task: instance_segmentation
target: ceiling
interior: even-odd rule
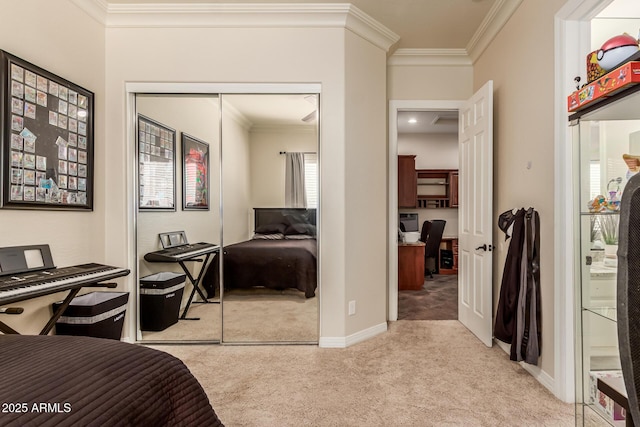
[[[458,111],[399,111],[397,124],[398,134],[432,133],[433,134],[446,134],[457,133],[458,129]]]
[[[317,99],[316,95],[310,94],[306,95],[300,94],[233,94],[231,95],[223,95],[223,100],[224,104],[233,106],[249,123],[249,127],[292,126],[317,126],[316,120],[304,121],[302,119],[317,110]]]
[[[485,26],[492,14],[497,14],[498,10],[514,0],[352,0],[348,1],[324,0],[156,0],[104,0],[109,4],[131,5],[136,4],[319,4],[350,3],[398,35],[400,39],[393,49],[436,49],[446,50],[453,49],[468,50],[474,38],[485,31]],[[302,118],[314,111],[315,106],[300,95],[235,95],[231,98],[227,96],[227,100],[254,126],[291,125],[304,125]],[[417,112],[399,112],[398,117],[398,133],[457,133],[457,122],[452,112]],[[637,16],[640,8],[638,0],[614,0],[602,13],[600,17],[615,18]],[[417,123],[409,123],[408,118],[415,118]],[[305,123],[316,126],[315,121]]]
[[[495,7],[514,0],[352,0],[348,1],[324,0],[188,0],[105,0],[109,4],[212,4],[321,4],[350,3],[398,35],[400,39],[393,49],[466,49],[476,34],[484,31],[483,24],[488,15],[495,12]],[[315,107],[302,96],[282,95],[273,96],[263,95],[235,95],[226,99],[254,126],[293,125],[316,125],[315,121],[305,123],[301,119],[314,111]],[[436,132],[457,132],[457,126],[450,121],[444,122],[441,117],[438,126],[431,126],[436,114],[423,112],[412,114],[418,117],[418,122],[414,125],[399,122],[399,131],[415,133]]]
[[[496,2],[504,3],[512,0],[352,0],[348,1],[324,0],[314,0],[310,1],[298,0],[190,0],[183,1],[174,0],[106,0],[111,4],[174,4],[178,3],[215,4],[320,4],[350,3],[401,37],[396,47],[405,49],[465,49],[476,33]]]

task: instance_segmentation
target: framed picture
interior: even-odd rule
[[[137,121],[138,170],[139,210],[157,210],[176,211],[175,190],[176,162],[175,158],[176,146],[176,131],[154,120],[139,114]]]
[[[209,144],[187,134],[181,133],[183,165],[183,210],[209,210]]]
[[[4,124],[0,132],[0,147],[2,154],[0,165],[0,203],[3,208],[34,209],[93,210],[94,144],[94,93],[0,49],[0,115]]]

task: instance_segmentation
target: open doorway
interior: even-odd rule
[[[398,265],[400,248],[398,244],[401,237],[400,214],[415,214],[413,220],[415,234],[403,237],[412,240],[419,240],[424,221],[431,219],[450,219],[450,229],[457,228],[457,214],[451,216],[458,209],[446,208],[418,208],[417,193],[417,179],[411,181],[416,182],[414,191],[416,195],[415,204],[410,206],[399,200],[399,169],[398,154],[418,156],[417,152],[411,153],[414,147],[421,152],[418,166],[425,166],[425,169],[437,167],[437,156],[428,148],[432,145],[427,142],[420,143],[421,136],[427,135],[417,124],[418,116],[415,117],[417,123],[409,123],[410,113],[423,114],[422,121],[446,123],[445,117],[450,118],[458,112],[465,102],[459,101],[427,101],[407,100],[405,101],[390,101],[389,116],[389,268],[389,294],[388,317],[390,321],[398,320],[399,296],[399,270]],[[440,165],[440,169],[457,169],[458,160],[457,147],[452,147],[448,157],[452,156],[449,163]],[[424,251],[422,261],[418,261],[414,282],[418,284],[420,275],[424,280]],[[436,218],[439,212],[444,215],[446,209],[448,215],[443,218]],[[400,126],[400,118],[406,114],[404,123]],[[408,141],[402,144],[399,150],[399,139]],[[415,158],[412,158],[414,164],[409,167],[415,171]],[[439,112],[442,118],[436,119],[434,115]],[[453,136],[457,135],[457,124],[455,133]]]
[[[398,113],[405,111],[457,111],[459,118],[459,167],[458,221],[460,225],[458,232],[459,265],[458,270],[458,320],[487,346],[492,346],[492,251],[491,221],[493,217],[493,81],[489,80],[466,101],[390,101],[389,130],[389,306],[388,321],[398,320],[399,265],[398,260],[399,238],[398,208],[399,204],[398,149]]]
[[[398,197],[397,214],[399,226],[398,253],[398,320],[458,320],[458,177],[459,159],[458,136],[458,110],[400,110],[397,115]]]

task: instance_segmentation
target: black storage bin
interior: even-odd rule
[[[185,274],[170,272],[160,272],[140,279],[140,314],[141,330],[146,331],[161,331],[178,322],[179,312],[186,278]]]
[[[453,251],[449,250],[442,249],[441,251],[440,249],[440,268],[447,269],[452,269],[454,264],[453,253]]]
[[[75,297],[56,323],[56,335],[77,335],[120,340],[122,332],[129,292],[94,292]],[[63,302],[57,302],[52,305],[55,312],[61,306]]]

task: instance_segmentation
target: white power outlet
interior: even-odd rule
[[[348,311],[348,315],[355,315],[356,311],[356,301],[354,300],[350,301],[349,300]]]

